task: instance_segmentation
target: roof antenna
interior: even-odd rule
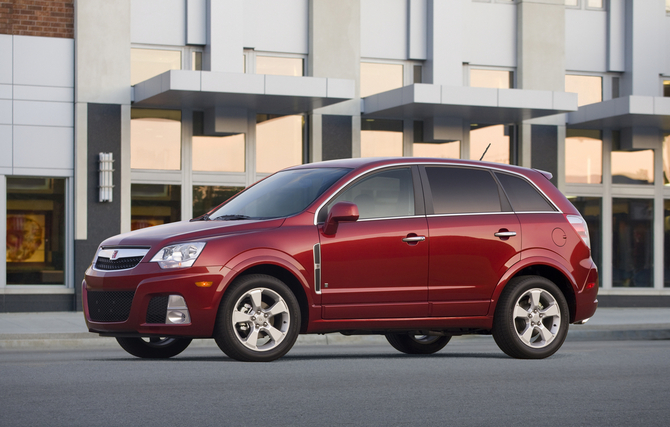
[[[486,153],[491,145],[491,143],[489,143],[486,148],[484,152],[480,158],[479,160],[481,161],[484,157]]]

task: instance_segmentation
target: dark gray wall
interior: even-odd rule
[[[322,115],[322,160],[332,160],[352,157],[352,116]]]
[[[557,163],[558,135],[557,127],[549,125],[531,125],[531,167],[552,173],[553,177],[551,181],[554,185],[557,185],[558,167]]]
[[[75,285],[76,309],[81,311],[81,282],[99,244],[107,238],[120,233],[120,225],[121,219],[120,206],[121,112],[121,105],[95,104],[88,104],[88,169],[87,173],[88,185],[87,240],[75,240]],[[98,202],[99,183],[98,156],[99,152],[112,152],[114,157],[113,194],[113,201],[104,203]]]

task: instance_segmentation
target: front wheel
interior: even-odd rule
[[[188,347],[192,340],[188,338],[153,337],[149,338],[123,337],[117,337],[116,339],[119,344],[125,351],[134,356],[142,358],[159,359],[169,358],[178,355]]]
[[[226,355],[239,361],[266,362],[280,358],[292,348],[299,334],[301,317],[298,301],[288,286],[278,279],[272,276],[256,274],[242,277],[236,280],[225,294],[219,309],[215,331],[215,339],[217,344]]]
[[[398,351],[408,354],[432,354],[444,348],[450,340],[452,336],[442,336],[420,335],[409,333],[403,333],[401,334],[386,334],[385,336],[388,342]]]
[[[522,276],[512,280],[503,292],[497,305],[494,316],[493,336],[500,349],[511,357],[525,359],[539,359],[551,356],[561,347],[567,335],[569,324],[569,311],[567,303],[563,294],[555,284],[547,279],[537,276]]]

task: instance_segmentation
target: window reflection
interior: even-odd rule
[[[29,178],[7,177],[6,258],[6,281],[8,285],[18,284],[25,285],[64,284],[65,238],[65,179],[49,178]]]
[[[663,223],[664,235],[664,287],[670,287],[670,200],[666,199],[664,202],[664,219]]]
[[[179,221],[181,220],[181,186],[177,185],[131,184],[131,230],[135,230],[148,227]]]
[[[510,164],[510,140],[508,126],[502,125],[498,125],[482,127],[477,125],[472,125],[470,132],[470,159],[479,160],[486,151],[482,161]],[[489,143],[491,144],[487,151]]]
[[[507,89],[513,87],[513,73],[510,71],[495,70],[475,69],[470,69],[470,86],[473,87],[494,88]]]
[[[170,70],[177,70],[181,69],[181,51],[174,50],[141,49],[135,48],[131,48],[131,86]]]
[[[370,63],[362,62],[360,66],[360,98],[398,88],[403,86],[403,64],[392,64]]]
[[[587,5],[586,3],[587,8],[598,9],[602,9],[604,8],[604,4],[603,0],[587,0]]]
[[[572,75],[565,75],[565,91],[579,94],[578,95],[578,106],[581,106],[598,102],[602,102],[602,77],[598,76]]]
[[[653,200],[613,198],[613,287],[653,287]]]
[[[662,151],[663,171],[664,181],[664,185],[670,185],[670,135],[665,135],[663,143]]]
[[[244,187],[211,186],[210,186],[193,186],[193,218],[203,215],[235,195],[244,189]]]
[[[593,260],[598,267],[599,271],[602,271],[602,235],[601,229],[602,207],[602,199],[598,197],[567,197],[578,210],[587,223],[590,238],[591,248],[591,256]]]
[[[192,153],[193,171],[200,171],[223,172],[245,172],[245,134],[236,135],[221,137],[197,136],[193,136],[192,143],[193,150]]]
[[[663,96],[666,97],[670,97],[670,80],[664,80],[663,83]]]
[[[361,157],[401,157],[403,154],[403,124],[401,120],[366,119],[361,123]]]
[[[590,130],[586,130],[568,129],[565,142],[566,150],[565,168],[566,166],[565,177],[566,183],[576,183],[597,184],[602,182],[602,140],[600,131]]]
[[[131,168],[140,169],[181,170],[181,112],[172,110],[155,110],[131,109]]]
[[[280,57],[262,56],[256,56],[256,74],[280,75],[289,76],[303,76],[303,59],[301,58]]]
[[[654,180],[654,154],[653,150],[642,150],[638,151],[612,151],[612,184],[653,184]]]
[[[302,164],[303,152],[303,139],[304,117],[300,115],[286,116],[279,116],[260,114],[257,116],[256,137],[256,169],[258,173],[272,173],[290,166]]]

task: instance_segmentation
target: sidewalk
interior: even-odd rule
[[[117,346],[115,338],[103,337],[88,332],[81,312],[56,312],[54,313],[0,313],[0,349],[21,348],[49,348],[91,346]],[[670,339],[670,308],[599,308],[592,319],[585,325],[570,325],[567,341],[639,340]],[[295,345],[334,345],[387,343],[383,336],[345,336],[336,333],[324,335],[301,335]],[[193,345],[215,346],[213,340],[196,340]]]

